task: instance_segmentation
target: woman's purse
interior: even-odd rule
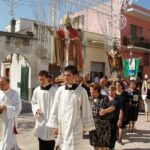
[[[102,119],[106,120],[110,120],[114,118],[115,114],[115,112],[113,111],[109,113],[107,113],[101,116]],[[102,109],[106,109],[110,107],[112,106],[108,106],[107,102],[108,103],[107,97],[106,99],[105,97],[101,100],[100,105],[101,110]]]

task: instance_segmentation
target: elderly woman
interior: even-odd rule
[[[105,114],[109,113],[107,112],[104,113],[100,111],[102,110],[106,110],[103,108],[110,107],[106,104],[108,104],[108,98],[99,94],[101,93],[101,89],[99,84],[97,83],[92,83],[90,86],[90,92],[91,94],[90,101],[92,109],[93,116],[96,128],[96,130],[90,131],[89,135],[90,137],[90,144],[95,147],[94,148],[95,150],[99,150],[100,147],[101,149],[102,150],[106,150],[106,146],[107,148],[109,145],[110,138],[111,134],[111,131],[109,117],[106,118],[104,114]],[[116,108],[112,108],[111,112],[112,111]]]
[[[122,104],[122,108],[123,114],[122,119],[122,123],[119,127],[118,125],[118,143],[122,144],[122,140],[123,130],[129,122],[129,117],[127,116],[129,116],[130,100],[129,95],[125,90],[125,89],[124,85],[122,81],[117,81],[115,82],[116,90],[116,96],[120,101]],[[121,117],[120,118],[121,120]]]
[[[130,104],[131,104],[130,108],[130,112],[129,121],[130,121],[129,126],[129,131],[130,129],[133,133],[135,130],[135,122],[137,121],[138,117],[139,107],[141,94],[140,92],[136,87],[136,82],[135,80],[131,80],[130,82],[130,86],[128,90],[128,92],[130,100]]]

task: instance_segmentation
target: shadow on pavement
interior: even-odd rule
[[[31,113],[32,111],[31,107],[31,103],[23,101],[22,102],[22,108],[21,113]]]
[[[18,126],[18,131],[20,135],[20,132],[24,131],[28,131],[33,130],[33,129],[35,125],[35,123],[33,122],[27,122],[29,123],[26,122],[24,123],[19,123]]]
[[[124,139],[127,139],[128,141],[129,142],[124,142],[124,144],[136,142],[141,142],[142,141],[144,143],[149,143],[150,141],[150,131],[146,130],[136,130],[134,133],[130,132],[127,131],[125,137],[124,135]]]

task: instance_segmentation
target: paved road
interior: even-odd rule
[[[126,131],[125,136],[123,141],[124,145],[119,145],[121,144],[116,143],[116,150],[150,150],[150,122],[145,122],[144,113],[140,113],[139,116],[139,118],[136,124],[136,133],[131,133],[127,132]],[[37,139],[33,136],[33,132],[34,124],[35,121],[32,115],[32,113],[22,113],[19,117],[18,121],[18,125],[19,129],[18,128],[19,133],[17,136],[18,143],[21,150],[38,150],[38,144]],[[89,140],[86,138],[84,141],[84,150],[93,150],[93,146],[92,148],[89,144]]]

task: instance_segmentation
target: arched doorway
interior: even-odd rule
[[[28,101],[31,97],[31,68],[27,59],[23,56],[19,54],[11,54],[7,56],[6,56],[4,60],[1,65],[1,76],[6,76],[10,78],[10,84],[11,88],[15,89],[19,94],[22,100]]]

